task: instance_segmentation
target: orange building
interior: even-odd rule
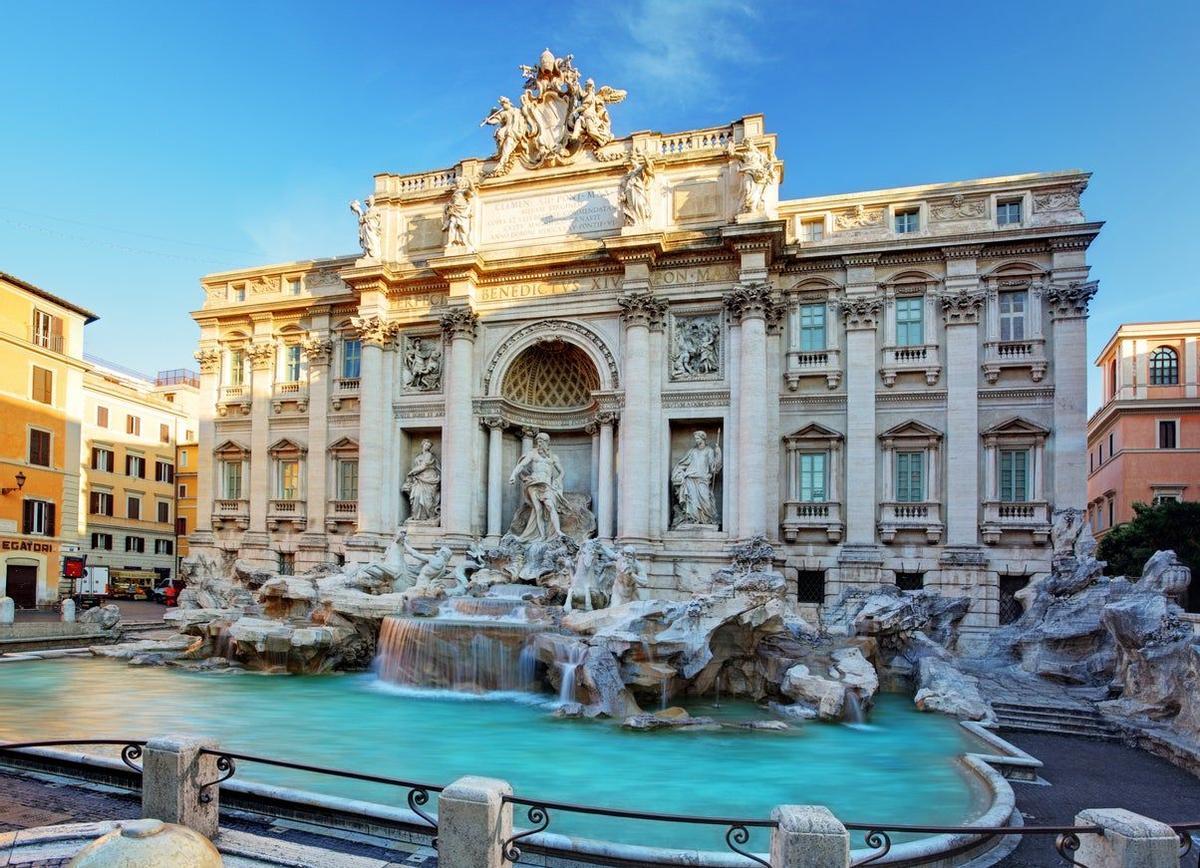
[[[0,271],[0,596],[12,597],[19,609],[56,602],[63,553],[79,552],[84,520],[79,510],[81,426],[85,364],[83,357],[84,325],[98,319],[94,314],[23,280]]]
[[[1099,536],[1115,525],[1133,519],[1133,504],[1161,502],[1166,499],[1200,501],[1200,321],[1187,321],[1122,324],[1095,360],[1102,373],[1103,405],[1090,417],[1088,429],[1088,513],[1094,532]]]

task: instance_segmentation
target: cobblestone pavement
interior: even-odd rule
[[[1136,749],[1113,743],[1060,735],[1001,731],[1001,736],[1044,762],[1041,775],[1051,786],[1013,784],[1017,805],[1027,825],[1071,825],[1078,811],[1088,808],[1124,808],[1168,823],[1200,820],[1200,780],[1165,760]],[[1053,837],[1040,836],[1023,841],[1016,851],[1000,864],[1009,868],[1038,868],[1064,865],[1054,850]],[[1197,846],[1184,864],[1195,865]]]
[[[120,608],[123,621],[132,622],[160,621],[168,608],[163,605],[152,601],[132,600],[112,600]],[[60,613],[52,609],[18,609],[15,614],[15,620],[20,623],[54,621],[60,620]]]

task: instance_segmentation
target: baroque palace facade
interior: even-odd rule
[[[204,277],[205,302],[193,315],[200,326],[201,410],[194,550],[221,550],[286,572],[333,560],[376,558],[399,527],[416,546],[494,542],[513,527],[523,494],[509,475],[543,432],[560,463],[562,497],[592,516],[596,535],[636,546],[645,556],[655,596],[684,596],[727,560],[730,544],[763,535],[776,544],[777,562],[801,603],[829,602],[846,586],[894,583],[972,596],[968,626],[982,630],[1001,620],[1001,598],[1050,568],[1052,513],[1085,506],[1085,337],[1091,283],[1085,253],[1102,224],[1087,221],[1079,205],[1089,174],[1072,170],[780,201],[783,166],[760,114],[701,131],[612,137],[608,110],[625,92],[581,82],[570,59],[546,54],[528,68],[521,100],[503,100],[484,121],[495,128],[496,154],[417,175],[380,174],[366,203],[353,202],[362,255],[243,269]]]

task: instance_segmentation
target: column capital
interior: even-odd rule
[[[359,335],[364,345],[382,347],[390,345],[394,339],[399,327],[397,323],[387,321],[376,315],[364,317],[353,317],[350,322]]]
[[[483,425],[489,429],[496,430],[496,429],[503,430],[509,426],[509,422],[501,415],[492,415],[484,417],[481,421]]]
[[[782,334],[788,311],[788,306],[781,301],[773,301],[769,306],[766,312],[766,326],[768,335],[778,335]]]
[[[315,333],[311,333],[302,341],[301,345],[305,356],[310,365],[324,366],[329,364],[333,349],[333,344],[330,339]]]
[[[614,411],[600,411],[595,414],[594,420],[596,424],[602,426],[614,424],[618,418],[618,414]]]
[[[839,300],[839,309],[846,321],[847,329],[852,330],[873,330],[877,327],[878,318],[883,306],[883,300],[877,295],[852,297]]]
[[[941,299],[943,314],[943,320],[946,325],[958,325],[977,324],[979,320],[979,311],[985,297],[985,293],[967,290],[962,290],[956,293],[943,295]]]
[[[1088,309],[1091,301],[1098,291],[1098,281],[1076,282],[1064,285],[1060,284],[1052,284],[1046,288],[1044,295],[1053,319],[1084,318],[1088,316]]]
[[[762,318],[769,321],[774,317],[781,316],[775,310],[782,307],[778,302],[773,286],[768,282],[755,282],[736,285],[724,295],[723,301],[735,324],[750,318]]]
[[[643,326],[661,328],[668,306],[667,301],[661,297],[653,294],[647,290],[629,292],[619,297],[618,303],[621,308],[622,321],[626,327]]]
[[[441,326],[446,339],[451,341],[461,338],[471,341],[476,337],[479,316],[469,305],[461,305],[450,309],[441,317]]]
[[[215,348],[202,348],[194,353],[194,357],[199,365],[201,374],[213,374],[218,372],[220,368],[221,354],[219,350]]]
[[[267,341],[253,342],[245,348],[246,355],[250,362],[253,370],[268,370],[274,362],[275,347],[274,343]]]

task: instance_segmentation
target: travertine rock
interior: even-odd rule
[[[925,657],[920,662],[918,672],[919,688],[914,698],[915,705],[923,711],[935,711],[970,720],[994,722],[995,718],[992,708],[980,693],[978,679],[962,672],[947,661],[933,657]]]
[[[78,623],[95,624],[99,626],[104,630],[113,630],[117,628],[121,620],[120,608],[115,604],[111,603],[89,609],[77,617]]]

